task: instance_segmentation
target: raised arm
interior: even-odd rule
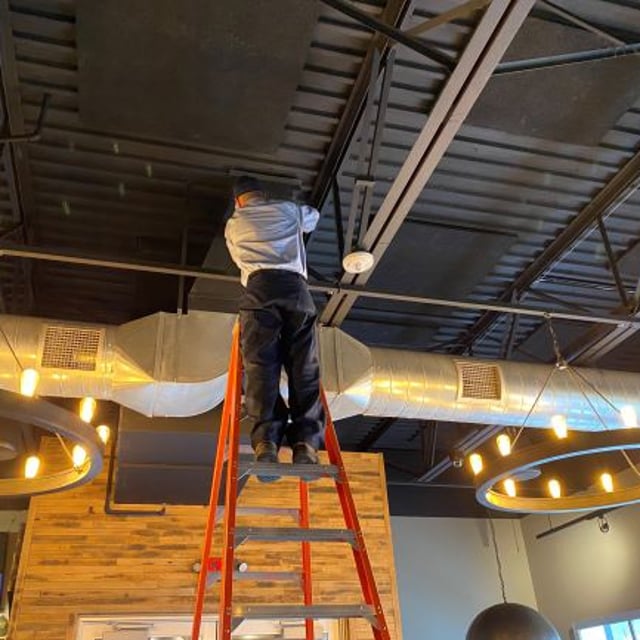
[[[320,214],[318,210],[308,205],[304,204],[300,206],[301,211],[302,225],[302,231],[305,233],[310,233],[315,229],[319,219]]]

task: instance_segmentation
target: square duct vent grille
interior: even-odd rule
[[[468,400],[475,400],[498,401],[502,399],[502,383],[499,366],[485,363],[456,362],[456,366],[458,371],[459,387],[459,399]]]
[[[96,329],[66,326],[48,326],[45,331],[42,349],[41,367],[46,368],[51,368],[84,371],[95,371],[104,336],[104,330]]]

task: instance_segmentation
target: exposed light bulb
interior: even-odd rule
[[[634,406],[630,405],[626,405],[620,408],[620,413],[623,423],[626,428],[634,428],[638,427],[638,423],[637,414]]]
[[[90,397],[86,397],[81,400],[79,407],[79,413],[80,417],[84,422],[89,423],[91,422],[94,416],[97,404],[94,398]]]
[[[517,494],[515,481],[511,478],[505,479],[503,484],[506,494],[510,497],[516,497]]]
[[[556,435],[559,439],[563,439],[567,437],[568,430],[565,416],[561,414],[557,414],[551,417],[551,425]]]
[[[602,486],[605,492],[610,493],[614,492],[613,476],[609,473],[606,472],[601,474],[600,478]]]
[[[40,466],[40,458],[36,455],[32,455],[27,458],[25,463],[24,474],[25,478],[30,479],[35,478],[38,473]]]
[[[561,490],[561,485],[557,479],[551,479],[548,484],[549,492],[552,498],[556,499],[560,498],[562,493]]]
[[[87,453],[85,449],[80,445],[76,444],[72,450],[72,458],[74,467],[78,468],[83,466],[87,459]]]
[[[27,368],[22,371],[20,377],[20,393],[25,396],[30,397],[34,397],[39,381],[39,375],[38,371],[32,368]]]
[[[510,455],[511,451],[511,441],[510,436],[504,433],[497,436],[496,441],[499,451],[502,456],[506,456]]]
[[[483,460],[481,455],[477,453],[474,453],[469,456],[469,462],[472,469],[474,475],[478,475],[482,471],[483,467]]]
[[[107,425],[102,424],[96,427],[96,431],[99,438],[106,446],[110,438],[111,430]]]

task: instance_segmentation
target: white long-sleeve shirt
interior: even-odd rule
[[[225,229],[225,238],[231,257],[240,270],[242,285],[246,286],[249,275],[255,271],[263,269],[280,269],[293,271],[307,277],[306,256],[303,233],[309,233],[315,229],[319,218],[319,212],[313,207],[288,201],[254,201],[245,206],[237,208],[227,222]]]

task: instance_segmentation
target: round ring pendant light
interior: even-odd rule
[[[528,471],[542,467],[544,476],[544,465],[575,458],[619,451],[624,453],[628,450],[640,449],[640,429],[618,429],[613,431],[591,432],[572,432],[569,438],[551,440],[515,451],[509,457],[496,456],[484,463],[481,470],[475,476],[477,500],[486,507],[507,512],[530,513],[551,513],[585,511],[617,507],[640,502],[640,483],[630,487],[616,488],[609,473],[602,487],[598,484],[596,489],[565,496],[561,493],[561,478],[548,477],[550,491],[555,497],[532,497],[520,495],[508,483],[505,489],[506,480],[520,477]],[[593,478],[595,487],[598,478]]]
[[[70,462],[70,468],[46,473],[46,464],[42,466],[45,473],[28,478],[0,478],[0,497],[36,495],[64,490],[81,485],[90,481],[102,471],[104,455],[104,446],[94,428],[79,418],[76,414],[36,397],[27,397],[0,389],[0,418],[11,420],[33,425],[50,433],[67,439],[77,447],[81,447],[86,454],[81,462],[75,466]]]

